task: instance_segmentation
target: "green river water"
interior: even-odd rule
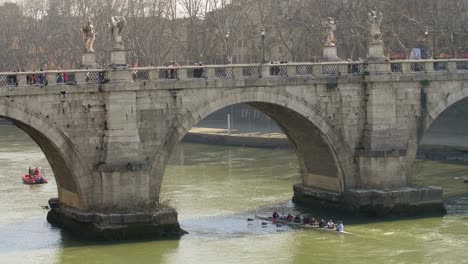
[[[112,244],[79,241],[52,227],[46,221],[46,211],[41,208],[49,198],[57,196],[56,185],[49,166],[41,150],[18,128],[0,125],[0,263],[212,263],[426,263],[468,263],[468,185],[464,185],[459,177],[468,174],[468,167],[426,161],[417,163],[414,183],[445,187],[448,215],[441,217],[406,219],[378,219],[343,217],[324,212],[300,211],[318,217],[331,218],[344,221],[346,230],[356,235],[347,235],[269,226],[263,227],[259,221],[249,222],[245,220],[256,213],[269,215],[273,209],[286,213],[298,210],[290,201],[292,194],[292,185],[300,181],[296,156],[292,150],[273,150],[186,144],[180,144],[167,169],[163,184],[163,198],[178,210],[181,227],[190,233],[178,240],[147,242],[132,242]],[[49,184],[38,186],[22,185],[20,178],[30,165],[43,167],[50,180]]]

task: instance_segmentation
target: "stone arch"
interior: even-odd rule
[[[153,164],[151,172],[151,181],[156,181],[151,185],[159,192],[167,160],[177,144],[188,132],[192,127],[212,113],[234,104],[247,103],[268,115],[281,126],[294,146],[304,175],[304,185],[310,185],[313,180],[319,181],[318,185],[313,187],[342,194],[347,189],[355,186],[355,176],[356,170],[351,149],[333,123],[314,106],[302,98],[285,91],[258,87],[245,92],[245,89],[236,89],[215,93],[212,97],[204,99],[184,108],[184,114],[178,120],[165,143],[164,151]],[[311,155],[314,150],[308,147],[318,147],[324,153],[320,153],[321,157]],[[324,165],[327,169],[313,168],[310,165],[317,165],[318,162]],[[335,178],[327,183],[328,178]],[[314,173],[317,169],[321,173]],[[319,159],[314,163],[315,158]]]
[[[454,91],[450,92],[443,97],[439,96],[432,102],[429,99],[427,110],[428,116],[427,116],[424,129],[428,129],[437,118],[438,117],[452,106],[458,102],[468,97],[468,87],[464,88]]]
[[[42,150],[48,161],[55,175],[60,202],[68,206],[84,210],[88,207],[90,197],[82,191],[88,189],[91,184],[88,177],[91,175],[80,159],[80,155],[66,134],[62,131],[49,120],[41,115],[24,106],[5,100],[0,100],[0,117],[10,121],[30,136]]]
[[[421,106],[423,110],[422,117],[422,121],[419,125],[417,131],[415,131],[416,136],[416,140],[408,145],[407,162],[407,167],[412,167],[415,161],[422,142],[425,136],[431,128],[436,120],[445,112],[462,100],[468,99],[468,88],[463,87],[459,88],[453,89],[447,93],[442,90],[438,90],[435,92],[427,94],[425,103]]]

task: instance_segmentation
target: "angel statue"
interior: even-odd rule
[[[93,25],[91,20],[88,20],[86,25],[81,28],[83,35],[85,47],[85,52],[92,53],[94,53],[93,45],[97,34],[96,33]]]
[[[380,26],[383,19],[383,15],[381,12],[377,13],[376,11],[370,11],[372,12],[368,14],[369,24],[369,44],[374,45],[378,45],[383,44],[383,39],[382,34],[380,30]]]
[[[111,17],[111,22],[109,25],[111,29],[112,40],[113,44],[112,46],[114,50],[124,50],[124,42],[123,42],[121,33],[127,22],[127,20],[122,16],[115,16]]]
[[[330,17],[328,17],[326,21],[323,22],[323,25],[326,29],[324,39],[324,45],[327,46],[335,46],[336,44],[336,40],[334,32],[336,31],[336,23],[334,18]]]

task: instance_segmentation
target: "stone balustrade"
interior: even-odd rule
[[[115,70],[99,69],[48,71],[20,72],[0,72],[0,87],[31,85],[43,86],[59,84],[98,84],[116,80],[113,73],[119,73],[119,80],[122,81],[122,75],[124,81],[151,81],[160,80],[169,81],[203,79],[233,80],[234,79],[298,77],[309,77],[359,75],[390,74],[421,74],[468,72],[468,59],[449,59],[445,60],[400,60],[370,63],[362,62],[332,62],[310,63],[264,64],[213,65],[165,67],[144,67]],[[35,76],[35,81],[28,80],[28,76]]]

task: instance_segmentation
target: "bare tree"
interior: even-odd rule
[[[367,14],[371,9],[383,12],[384,20],[381,27],[386,47],[390,50],[400,50],[407,53],[414,47],[425,48],[454,55],[464,49],[468,39],[468,0],[430,0],[412,1],[404,0],[384,1],[364,0],[360,1],[336,0],[146,0],[23,0],[21,5],[7,4],[0,6],[0,65],[4,70],[18,68],[61,68],[75,67],[80,64],[82,48],[82,37],[79,29],[86,20],[92,19],[98,34],[95,44],[98,64],[106,65],[109,59],[110,33],[107,25],[110,16],[123,15],[129,22],[123,36],[129,53],[129,61],[140,65],[165,64],[175,60],[184,63],[199,61],[210,63],[224,63],[229,52],[234,58],[234,62],[258,62],[262,51],[261,28],[266,29],[265,48],[268,60],[309,61],[322,54],[322,20],[329,16],[334,17],[339,25],[336,33],[339,56],[343,58],[364,57],[367,51]],[[428,37],[423,33],[428,29]],[[229,30],[229,38],[224,37]]]

